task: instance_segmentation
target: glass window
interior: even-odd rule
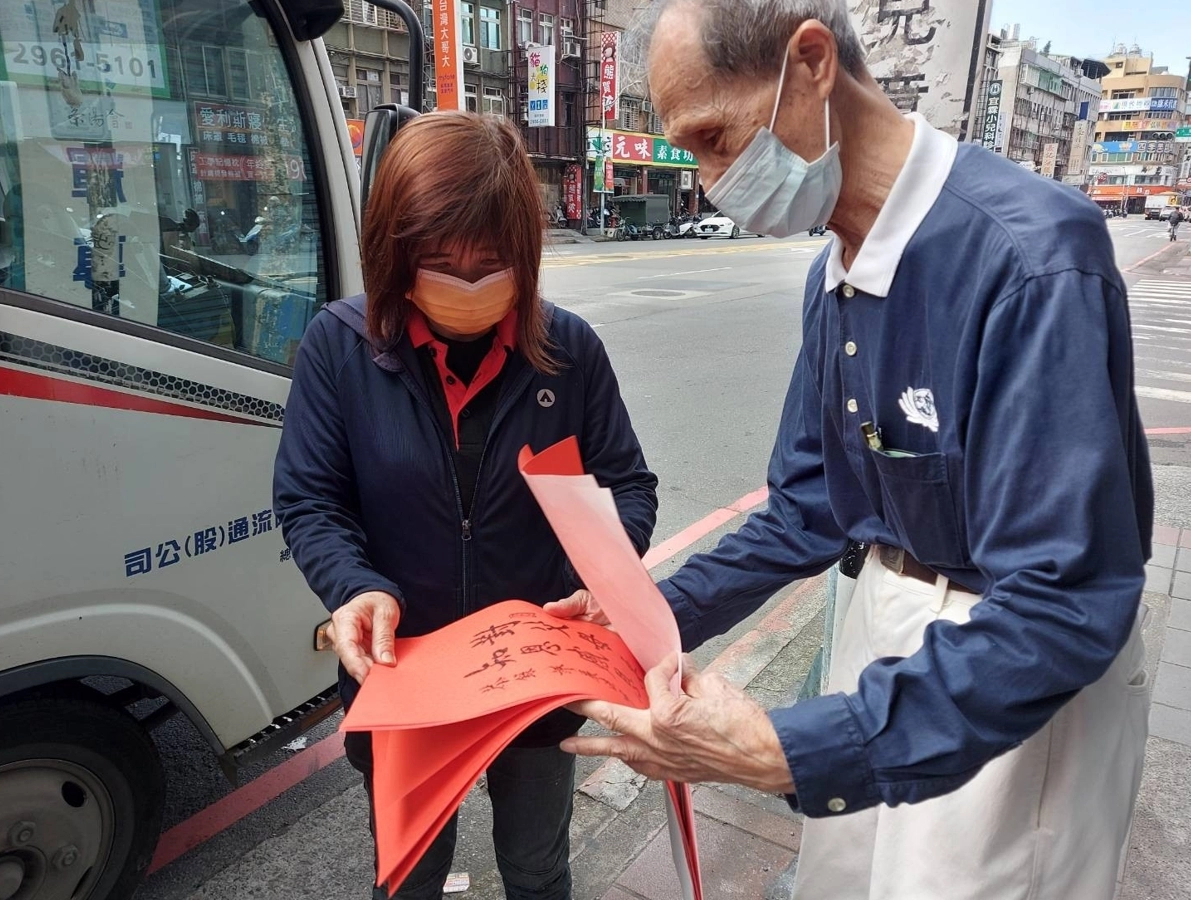
[[[570,18],[560,18],[560,27],[564,41],[573,38],[574,28],[574,20]]]
[[[77,41],[54,33],[58,0],[0,3],[0,205],[6,223],[0,238],[0,286],[65,302],[278,362],[289,364],[311,315],[326,298],[319,210],[303,124],[286,65],[268,26],[249,0],[206,0],[199,16],[190,0],[142,0],[74,5],[80,16]]]
[[[517,39],[518,45],[524,46],[534,41],[534,17],[533,10],[522,7],[518,12],[518,28]]]
[[[461,4],[462,13],[461,22],[462,43],[469,46],[475,46],[475,3],[465,2]]]
[[[374,26],[378,24],[377,7],[368,2],[362,2],[362,16],[364,24],[370,25]]]
[[[501,50],[501,36],[500,11],[491,7],[481,6],[480,10],[481,26],[481,47],[490,50]]]
[[[544,45],[554,45],[555,16],[542,13],[539,16],[539,25],[540,43]]]
[[[467,110],[471,112],[478,112],[478,94],[476,85],[468,84],[464,86],[464,95]]]
[[[502,89],[498,88],[484,88],[484,112],[503,116],[505,113],[505,96]]]

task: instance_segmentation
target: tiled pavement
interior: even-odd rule
[[[1191,529],[1156,528],[1153,558],[1147,569],[1147,590],[1171,597],[1158,659],[1151,717],[1151,735],[1191,748]]]

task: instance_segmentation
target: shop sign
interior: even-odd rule
[[[571,220],[579,220],[583,218],[582,207],[582,169],[577,165],[569,165],[565,172],[563,185],[565,209],[567,218]]]
[[[194,153],[191,160],[192,173],[195,178],[207,181],[272,181],[274,177],[273,161],[267,157],[235,155],[218,155],[203,153]],[[289,156],[286,161],[287,170],[286,177],[293,182],[305,180],[304,164],[299,156]]]
[[[460,27],[460,0],[432,0],[433,29],[431,43],[434,49],[437,109],[461,110],[465,108],[461,80],[462,33]]]
[[[1191,126],[1187,126],[1185,127],[1179,127],[1175,133],[1175,143],[1191,143]]]
[[[602,34],[600,65],[600,89],[604,121],[615,121],[619,116],[619,45],[620,33],[616,31],[606,31]]]
[[[691,152],[671,146],[662,136],[616,131],[603,131],[603,143],[601,149],[601,132],[591,127],[588,132],[587,156],[592,160],[606,155],[618,163],[684,168],[696,168],[699,162]]]
[[[276,139],[284,149],[289,149],[292,139],[287,135],[277,135],[274,127],[272,138],[269,133],[270,123],[263,110],[201,101],[194,103],[196,130],[199,143],[216,143],[238,144],[244,146],[268,146]]]
[[[1001,100],[1003,89],[1003,80],[989,81],[986,93],[986,111],[983,126],[982,144],[987,149],[992,150],[996,147],[1000,115]]]
[[[530,48],[527,53],[528,67],[528,128],[554,127],[556,120],[555,107],[555,47],[551,45]]]

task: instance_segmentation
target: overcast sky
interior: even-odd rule
[[[1137,44],[1145,51],[1153,51],[1156,65],[1169,67],[1172,71],[1186,72],[1191,51],[1191,0],[1145,0],[1141,3],[1124,0],[993,0],[990,30],[997,33],[1003,25],[1021,24],[1021,38],[1034,37],[1040,40],[1039,49],[1050,39],[1053,51],[1075,56],[1104,59],[1116,43]]]

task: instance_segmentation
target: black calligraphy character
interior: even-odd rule
[[[576,648],[570,648],[569,652],[573,652],[586,662],[597,666],[606,671],[610,668],[607,660],[602,656],[593,652],[580,650]]]
[[[559,664],[561,665],[552,666],[550,670],[558,675],[563,676],[575,673],[576,670],[565,665]]]
[[[517,623],[507,623],[499,625],[492,625],[483,631],[478,633],[472,638],[471,647],[476,648],[484,645],[493,646],[499,640],[514,635]]]
[[[534,669],[530,669],[514,676],[516,681],[524,681],[536,678],[536,673]]]
[[[547,642],[526,646],[521,648],[521,653],[527,655],[542,653],[552,656],[556,656],[562,649],[558,644]]]
[[[925,84],[926,74],[882,77],[876,79],[892,102],[903,112],[912,112],[917,111],[920,98],[929,92],[929,87]]]
[[[487,685],[481,689],[481,693],[486,693],[498,691],[503,691],[509,683],[508,680],[502,677],[494,683]]]
[[[531,624],[531,630],[550,632],[556,632],[569,633],[569,626],[564,624],[560,625],[556,625],[545,621],[538,621]]]
[[[607,652],[611,650],[611,646],[594,635],[586,633],[580,632],[578,636],[582,640],[592,645],[595,650]]]
[[[471,677],[482,673],[494,667],[494,666],[499,670],[511,664],[513,660],[509,658],[509,652],[507,648],[501,648],[493,652],[491,661],[484,664],[478,669],[465,675],[465,677]]]
[[[932,24],[925,34],[912,34],[913,18],[930,12],[930,0],[880,0],[878,12],[878,24],[882,24],[890,20],[894,22],[887,41],[892,40],[900,29],[906,45],[921,45],[930,43],[936,35],[936,28]]]

